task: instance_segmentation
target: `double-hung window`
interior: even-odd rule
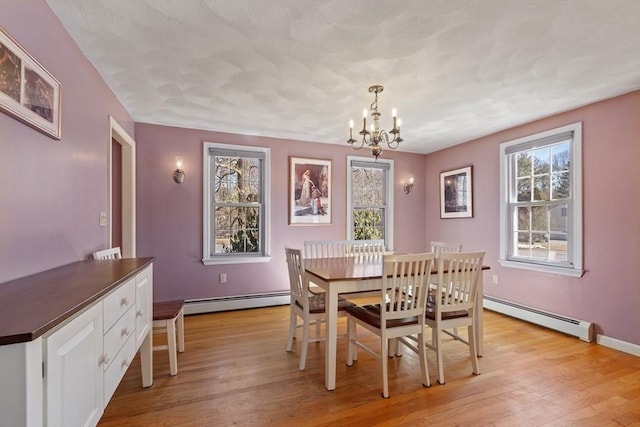
[[[388,250],[392,250],[393,244],[393,184],[393,160],[379,159],[375,162],[367,158],[347,156],[347,235],[351,239],[359,240],[378,239],[383,239]]]
[[[269,148],[238,146],[204,142],[203,221],[203,264],[221,264],[255,262],[266,262],[269,258],[268,230],[269,222]]]
[[[501,217],[500,263],[504,266],[542,271],[578,277],[582,275],[582,228],[581,165],[581,122],[501,144]]]

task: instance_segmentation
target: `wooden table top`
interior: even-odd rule
[[[375,256],[371,257],[352,257],[330,258],[304,259],[305,269],[309,274],[320,278],[327,281],[344,280],[363,280],[381,278],[383,265],[383,256]]]
[[[326,281],[353,280],[365,280],[381,278],[383,267],[383,256],[379,255],[378,256],[326,258],[304,259],[305,270],[310,274]],[[438,264],[436,259],[431,273],[435,275],[438,271]],[[483,265],[482,270],[489,270],[489,266]]]
[[[77,262],[22,278],[0,284],[0,345],[12,344],[31,341],[42,335],[108,293],[119,285],[133,276],[152,262],[154,258],[127,258],[116,260],[87,260]]]

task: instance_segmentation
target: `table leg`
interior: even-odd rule
[[[483,315],[483,281],[484,271],[481,271],[480,274],[477,292],[476,303],[476,308],[474,311],[475,330],[475,334],[477,349],[477,355],[482,356],[484,352],[484,338]]]
[[[337,347],[337,323],[338,301],[338,293],[336,287],[328,286],[326,290],[325,300],[326,330],[326,339],[325,346],[326,350],[325,359],[325,385],[328,391],[336,389],[336,369]]]

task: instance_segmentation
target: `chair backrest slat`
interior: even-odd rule
[[[304,249],[304,257],[308,259],[325,258],[334,258],[356,256],[383,255],[385,251],[384,240],[315,240],[311,241],[304,241],[303,247]]]
[[[309,307],[309,286],[308,279],[306,274],[301,250],[285,246],[286,261],[287,263],[289,276],[291,299],[298,302],[305,311],[308,311]]]
[[[431,252],[434,252],[436,258],[439,258],[441,253],[450,252],[462,252],[462,243],[451,243],[447,242],[431,241],[430,244],[431,248]]]
[[[473,307],[476,298],[477,288],[482,268],[485,252],[447,252],[440,255],[438,267],[438,290],[440,294],[434,301],[438,310],[445,311],[467,310]]]
[[[107,249],[99,251],[94,252],[93,254],[93,258],[97,260],[116,259],[122,259],[120,247],[115,247],[113,248]]]
[[[382,280],[381,318],[383,322],[387,320],[408,318],[414,316],[419,316],[421,322],[424,322],[424,313],[429,286],[429,279],[434,263],[434,253],[424,253],[422,254],[398,255],[385,255]]]

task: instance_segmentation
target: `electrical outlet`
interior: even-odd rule
[[[492,282],[494,285],[498,285],[499,283],[499,279],[497,274],[494,274],[492,278]]]
[[[99,212],[99,226],[104,227],[106,227],[107,223],[107,213],[105,212]]]
[[[219,276],[219,283],[222,284],[226,283],[227,281],[227,277],[226,273],[220,273]]]

